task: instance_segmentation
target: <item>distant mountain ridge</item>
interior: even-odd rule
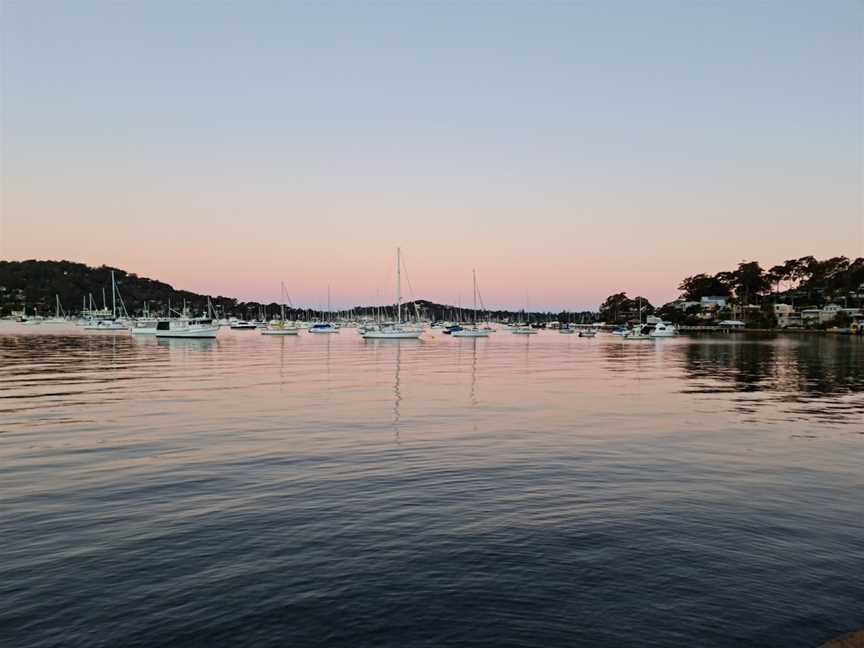
[[[103,306],[103,289],[109,309],[111,304],[110,291],[112,270],[127,311],[131,315],[140,314],[146,304],[151,314],[167,314],[169,306],[178,311],[185,302],[193,314],[206,312],[208,299],[220,317],[254,318],[264,313],[273,317],[280,307],[276,302],[264,303],[253,301],[245,302],[231,297],[208,295],[177,289],[164,282],[140,276],[122,269],[108,266],[91,267],[86,264],[64,260],[56,261],[27,260],[23,261],[0,261],[0,316],[5,316],[26,306],[31,315],[36,308],[40,314],[53,313],[55,308],[55,295],[59,295],[62,306],[69,313],[80,313],[84,300],[91,294],[96,307]],[[434,319],[454,319],[460,311],[468,319],[472,309],[460,308],[420,299],[415,302],[424,316]],[[316,311],[309,309],[289,309],[291,317],[313,318]],[[389,307],[359,306],[353,310],[369,315]],[[491,312],[492,317],[500,317],[517,314],[501,310]],[[555,318],[552,314],[536,313],[531,316],[538,319]],[[413,310],[410,304],[406,307]]]

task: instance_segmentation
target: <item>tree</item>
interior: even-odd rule
[[[731,291],[727,282],[719,275],[710,275],[702,273],[685,278],[677,288],[682,292],[682,297],[687,301],[697,301],[706,296],[729,296]]]
[[[741,262],[733,275],[734,286],[736,296],[744,305],[748,304],[753,297],[757,297],[770,288],[769,280],[758,262],[753,261],[749,262]]]

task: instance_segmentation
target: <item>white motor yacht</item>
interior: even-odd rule
[[[672,323],[661,321],[655,325],[654,329],[650,332],[650,336],[655,338],[668,337],[674,337],[678,335],[678,331]]]
[[[157,338],[197,338],[212,339],[217,337],[220,326],[211,319],[192,319],[183,317],[167,320],[162,320],[157,323],[157,329],[155,334]]]

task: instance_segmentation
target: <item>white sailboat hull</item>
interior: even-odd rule
[[[402,331],[367,331],[362,334],[363,339],[417,339],[421,337],[423,331],[415,331],[406,330]]]
[[[529,328],[521,329],[523,328],[518,328],[511,331],[513,334],[522,335],[534,335],[538,333],[537,330]]]
[[[115,324],[111,325],[90,325],[84,326],[84,330],[90,331],[107,332],[113,333],[124,332],[128,332],[129,330],[128,326],[119,324]]]
[[[211,339],[216,338],[219,330],[219,326],[212,326],[210,327],[205,327],[185,329],[181,329],[157,331],[154,335],[158,338],[172,338],[203,339]]]
[[[284,328],[282,329],[276,328],[261,329],[261,335],[276,336],[295,336],[299,334],[300,328]]]
[[[472,330],[464,329],[459,331],[455,331],[451,333],[451,337],[474,338],[489,337],[489,331],[479,330]]]

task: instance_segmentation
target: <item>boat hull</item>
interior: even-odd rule
[[[130,331],[133,335],[156,335],[157,331],[156,327],[136,327],[138,328],[133,327]]]
[[[396,332],[380,331],[368,331],[362,334],[363,339],[418,339],[422,336],[422,331],[400,331]]]
[[[452,332],[451,336],[455,338],[457,337],[464,338],[482,338],[489,337],[489,332],[480,330],[475,331],[473,330],[462,330]]]
[[[196,339],[211,339],[216,338],[219,330],[218,326],[213,327],[199,328],[187,330],[175,330],[157,331],[154,335],[158,338],[173,338]]]
[[[261,330],[261,335],[274,336],[297,336],[299,333],[299,329],[289,329],[265,329]]]

